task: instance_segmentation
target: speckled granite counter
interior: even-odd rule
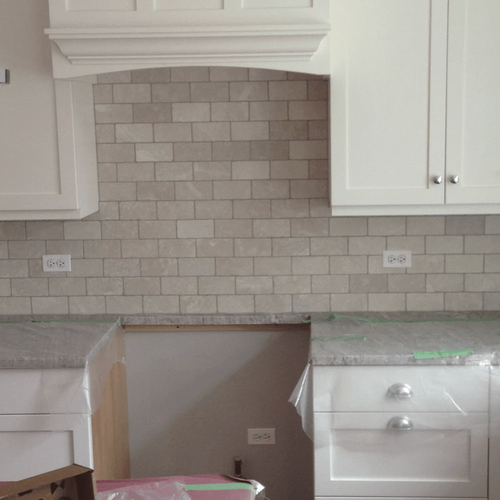
[[[485,321],[478,318],[468,321],[453,321],[451,317],[443,321],[391,322],[369,322],[351,318],[341,318],[326,322],[313,322],[311,326],[311,343],[310,358],[313,365],[327,366],[352,365],[482,365],[487,364],[500,365],[500,321]],[[433,357],[426,359],[417,359],[415,354],[422,351],[430,352]],[[457,350],[473,350],[472,354],[464,355],[453,355]],[[392,320],[391,315],[385,315],[386,319]]]
[[[0,369],[42,369],[65,368],[85,368],[101,350],[105,346],[110,342],[120,328],[119,323],[107,322],[22,322],[18,323],[0,323]]]

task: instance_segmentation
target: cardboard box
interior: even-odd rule
[[[95,500],[95,486],[93,478],[92,470],[75,464],[70,466],[59,469],[19,481],[0,486],[0,500],[15,500],[21,498],[24,500]]]

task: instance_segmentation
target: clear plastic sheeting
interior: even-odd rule
[[[264,487],[256,481],[215,474],[203,474],[188,476],[176,476],[156,478],[145,478],[110,480],[97,480],[96,485],[98,493],[96,500],[212,500],[253,500],[257,498],[264,498]]]
[[[117,362],[125,363],[125,346],[124,333],[118,322],[114,323],[84,322],[32,322],[28,323],[0,323],[0,414],[65,413],[94,413],[102,402],[102,392],[112,366]]]
[[[500,321],[496,318],[470,321],[451,318],[440,320],[393,320],[389,314],[381,319],[343,317],[324,322],[312,322],[309,361],[289,400],[297,408],[305,432],[315,443],[315,449],[322,447],[319,437],[327,435],[316,430],[321,420],[321,428],[329,427],[331,432],[323,446],[357,447],[356,442],[350,440],[350,436],[365,436],[365,445],[372,439],[377,446],[380,440],[417,440],[425,448],[425,444],[439,441],[454,442],[458,448],[461,444],[461,439],[471,435],[479,442],[483,438],[500,439]],[[371,419],[363,420],[370,413]]]
[[[119,488],[113,491],[98,492],[95,500],[191,500],[191,496],[185,491],[183,485],[177,482],[157,483],[154,482],[140,486]]]

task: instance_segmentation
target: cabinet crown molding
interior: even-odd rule
[[[51,25],[45,32],[53,42],[53,69],[55,78],[64,78],[129,69],[167,66],[224,65],[283,69],[284,64],[309,63],[330,31],[329,18],[329,5],[327,0],[295,0],[288,2],[273,0],[262,6],[260,0],[245,0],[209,3],[196,0],[187,0],[177,9],[166,4],[163,9],[139,9],[140,3],[131,2],[128,10],[118,10],[113,0],[102,0],[97,4],[89,0],[78,5],[78,11],[70,7],[74,4],[49,0]]]

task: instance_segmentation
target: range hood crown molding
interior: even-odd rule
[[[176,28],[131,28],[49,29],[45,32],[72,65],[92,65],[102,67],[101,73],[115,71],[114,65],[128,65],[131,69],[160,66],[215,65],[256,65],[260,62],[271,63],[275,61],[279,63],[290,62],[307,62],[313,57],[329,30],[329,25],[315,26],[306,25],[290,26],[268,26],[211,27],[202,29]],[[56,78],[56,64],[54,70]]]
[[[131,0],[127,2],[114,0],[49,0],[50,28],[44,31],[52,42],[53,73],[55,78],[69,78],[125,70],[172,66],[239,66],[329,74],[329,44],[324,42],[330,33],[329,12],[329,0]]]

